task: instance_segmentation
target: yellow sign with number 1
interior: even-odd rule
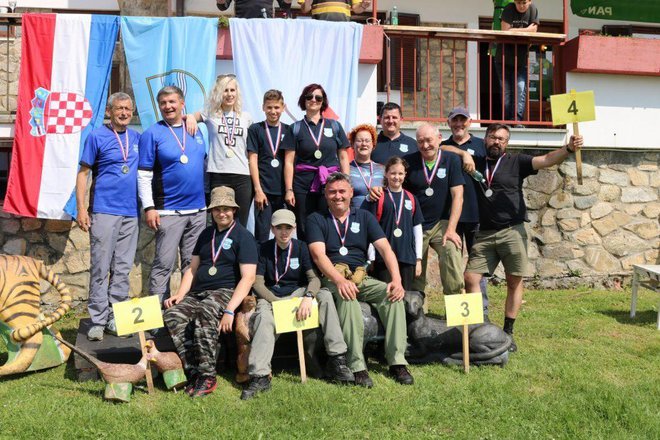
[[[447,320],[448,327],[470,324],[476,324],[483,323],[483,302],[481,292],[476,293],[449,295],[444,296]]]
[[[146,297],[136,298],[113,304],[113,308],[117,329],[117,333],[121,336],[138,332],[159,328],[164,326],[162,316],[160,303],[158,295],[154,295]]]
[[[551,108],[553,125],[561,125],[580,122],[591,121],[595,120],[595,100],[593,91],[577,92],[571,91],[570,93],[550,96]]]

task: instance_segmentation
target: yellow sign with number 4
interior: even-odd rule
[[[470,324],[476,324],[483,323],[483,302],[481,292],[476,293],[449,295],[444,296],[447,320],[448,327]]]
[[[582,122],[595,120],[595,100],[593,91],[577,92],[571,91],[570,93],[550,96],[551,108],[553,125],[562,125],[572,123]]]
[[[135,298],[118,303],[113,304],[113,308],[117,329],[117,334],[121,336],[138,332],[159,328],[164,326],[159,298],[157,294],[147,297]]]

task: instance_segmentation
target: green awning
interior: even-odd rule
[[[641,22],[652,23],[660,23],[660,1],[656,0],[571,0],[571,9],[574,15],[585,17],[612,20]]]

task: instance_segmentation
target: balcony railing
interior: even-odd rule
[[[21,51],[21,14],[0,14],[0,123],[12,123],[15,117],[17,106],[17,101],[19,70]]]
[[[459,106],[465,107],[478,116],[472,121],[480,123],[504,122],[513,125],[545,127],[552,126],[549,108],[549,94],[563,93],[564,80],[559,63],[560,44],[564,42],[566,35],[545,33],[525,33],[467,29],[406,26],[385,26],[385,50],[383,90],[387,100],[401,104],[406,120],[444,122],[451,108]],[[505,104],[502,98],[505,84],[520,73],[527,92],[522,117],[507,115]],[[519,85],[515,84],[510,88],[514,94],[514,106],[521,102],[518,98]],[[477,61],[471,63],[469,58],[475,56]],[[523,55],[529,46],[529,57]],[[523,76],[526,67],[528,74]],[[498,64],[505,67],[498,69]]]

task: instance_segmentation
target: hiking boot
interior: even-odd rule
[[[258,393],[267,391],[271,389],[271,380],[269,376],[255,376],[251,378],[248,387],[242,391],[240,398],[242,400],[248,400],[256,396]]]
[[[368,373],[367,370],[360,370],[362,371],[355,372],[354,375],[354,381],[355,385],[361,386],[369,389],[373,387],[373,382]]]
[[[405,365],[393,365],[389,367],[389,374],[394,378],[397,383],[404,385],[411,385],[414,383],[414,379]]]
[[[345,354],[341,354],[339,355],[331,356],[328,361],[326,367],[326,374],[330,381],[334,382],[345,383],[351,383],[355,380],[353,374],[347,365]]]
[[[102,341],[104,336],[104,326],[94,325],[89,329],[87,333],[87,337],[89,341]]]
[[[509,347],[508,351],[512,353],[517,352],[517,345],[515,342],[512,334],[509,334],[509,335],[511,339],[511,343]]]
[[[196,383],[194,390],[191,396],[193,398],[204,397],[210,394],[216,389],[217,385],[217,381],[215,376],[200,376]]]
[[[184,389],[184,393],[192,397],[193,394],[196,388],[199,377],[196,374],[195,375],[191,375]]]

